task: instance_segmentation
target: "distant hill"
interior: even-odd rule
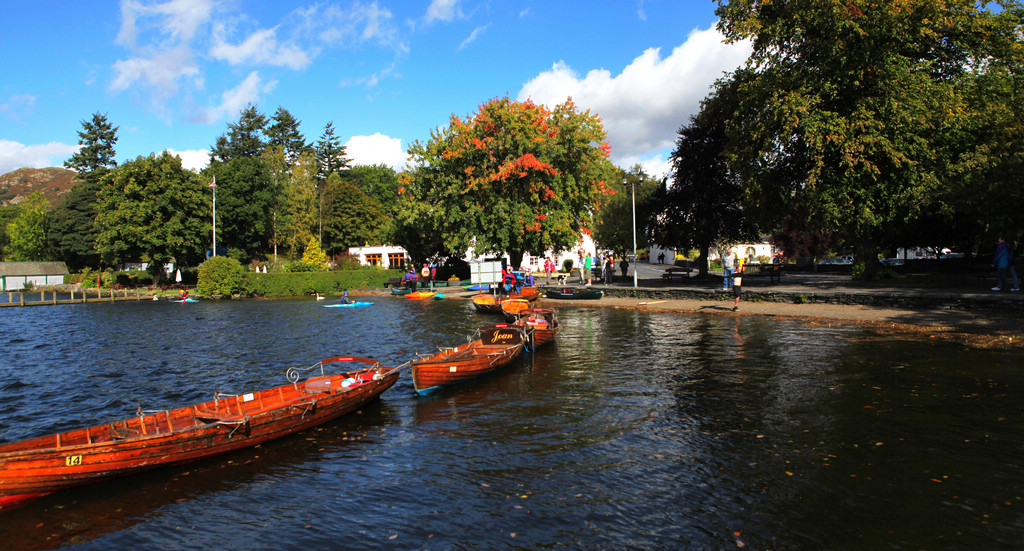
[[[71,170],[57,167],[39,168],[21,168],[0,176],[0,206],[16,205],[22,202],[34,191],[39,191],[51,203],[51,208],[57,205],[71,188],[77,173]]]

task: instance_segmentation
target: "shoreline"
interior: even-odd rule
[[[760,316],[781,319],[800,319],[812,324],[854,324],[885,335],[897,336],[901,335],[958,343],[969,347],[989,349],[1024,349],[1024,318],[1010,314],[1005,315],[948,308],[899,308],[819,303],[795,303],[740,300],[738,311],[732,311],[732,297],[726,300],[666,299],[643,299],[606,296],[598,300],[570,300],[548,299],[542,296],[537,303],[545,307],[555,307],[562,305],[632,309],[653,312],[729,316]],[[467,300],[473,295],[461,292],[446,294],[446,299]],[[389,292],[366,291],[366,296],[390,296]]]

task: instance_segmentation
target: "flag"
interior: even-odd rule
[[[216,186],[216,179],[214,175],[212,183],[207,187],[210,187],[215,188]]]

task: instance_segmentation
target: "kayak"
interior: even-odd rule
[[[175,299],[170,301],[176,303],[183,303],[181,302],[190,303],[198,302],[196,299],[188,298],[184,299]]]
[[[324,305],[324,307],[332,308],[337,307],[363,307],[370,306],[374,304],[373,302],[366,302],[356,301],[358,302],[332,304]]]

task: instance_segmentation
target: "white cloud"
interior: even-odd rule
[[[366,165],[385,164],[398,171],[404,170],[408,157],[401,144],[401,139],[388,136],[378,133],[368,136],[352,136],[345,145],[347,157],[351,158],[354,165]]]
[[[23,116],[27,114],[33,114],[37,96],[26,94],[16,94],[11,96],[4,103],[0,104],[0,113],[10,120],[19,123],[23,123]]]
[[[425,20],[428,24],[434,21],[451,21],[455,19],[464,17],[459,5],[459,0],[432,0],[426,11]]]
[[[175,155],[181,158],[183,168],[198,172],[207,167],[209,163],[209,159],[210,151],[205,149],[197,150],[191,150],[179,151],[172,149],[165,150],[172,155]]]
[[[228,44],[224,39],[224,29],[220,25],[215,32],[215,45],[210,49],[210,54],[213,58],[226,61],[232,65],[249,64],[265,64],[273,66],[281,66],[298,70],[310,65],[311,59],[307,53],[293,43],[279,44],[276,35],[276,29],[263,29],[253,33],[243,41],[236,45]]]
[[[747,58],[751,50],[748,43],[725,44],[720,33],[713,29],[693,31],[683,44],[675,48],[668,57],[662,58],[657,48],[648,49],[616,75],[605,69],[593,69],[582,78],[566,64],[558,62],[549,70],[541,73],[524,85],[517,96],[520,101],[527,99],[551,107],[564,102],[571,97],[578,107],[600,115],[612,147],[612,160],[616,165],[625,166],[623,162],[673,148],[678,128],[689,121],[689,117],[699,109],[699,103],[708,93],[712,84],[726,72],[738,68]]]
[[[244,80],[235,87],[222,93],[220,104],[205,109],[199,114],[198,122],[211,123],[226,117],[231,117],[238,113],[250,103],[258,104],[260,96],[271,91],[276,87],[277,81],[263,82],[257,71],[252,71]]]
[[[479,37],[479,35],[486,31],[489,25],[484,26],[479,26],[473,29],[470,35],[461,43],[457,49],[459,52],[465,48]]]
[[[63,161],[79,150],[79,145],[69,145],[55,142],[39,145],[26,145],[13,141],[0,139],[0,174],[4,174],[23,167],[34,168],[44,168],[56,166],[63,166]]]

